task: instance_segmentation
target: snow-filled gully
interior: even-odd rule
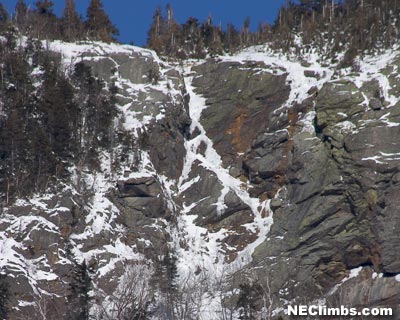
[[[193,75],[190,63],[181,71],[184,76],[186,89],[190,97],[189,111],[192,122],[191,131],[201,132],[192,139],[185,142],[185,147],[187,152],[182,175],[178,183],[178,192],[183,192],[198,181],[199,177],[189,180],[190,172],[196,163],[215,174],[223,187],[217,203],[215,203],[217,214],[225,209],[224,198],[231,190],[246,204],[250,207],[254,216],[254,221],[250,224],[245,225],[250,232],[257,233],[257,239],[240,252],[232,265],[240,266],[251,262],[251,256],[255,248],[266,240],[268,234],[273,221],[272,214],[269,207],[270,200],[261,201],[257,198],[251,198],[247,191],[247,186],[241,181],[231,176],[228,170],[223,167],[221,157],[214,148],[211,140],[200,122],[202,111],[207,108],[206,99],[196,93],[192,83]],[[290,96],[282,108],[289,108],[296,103],[300,103],[307,98],[310,88],[314,87],[321,88],[323,84],[332,78],[333,73],[329,68],[320,66],[316,55],[310,55],[311,66],[305,67],[299,62],[267,52],[262,48],[255,47],[251,50],[246,50],[235,56],[228,56],[220,57],[223,62],[263,61],[266,67],[263,71],[277,74],[287,73],[287,82],[291,88]],[[176,245],[179,256],[179,267],[181,274],[193,271],[196,267],[195,263],[215,272],[222,272],[227,266],[221,256],[220,240],[224,238],[227,230],[222,229],[216,233],[212,233],[204,228],[196,226],[193,222],[197,216],[187,215],[198,203],[184,204],[179,227],[184,232],[189,244],[189,249],[185,251]],[[306,70],[311,70],[319,74],[320,78],[310,78],[305,75]],[[204,155],[199,153],[198,149],[201,144],[206,146]],[[267,217],[263,217],[261,213],[266,211],[271,212]],[[180,237],[178,233],[175,240],[177,244]],[[311,122],[314,118],[316,113],[312,113]]]
[[[190,129],[192,133],[196,129],[200,134],[190,140],[185,141],[186,155],[182,175],[178,182],[178,192],[183,192],[192,185],[199,181],[199,177],[189,180],[189,176],[193,166],[197,165],[196,163],[215,174],[222,186],[222,190],[216,204],[216,214],[222,213],[226,207],[224,201],[225,196],[232,190],[251,209],[255,219],[252,223],[245,225],[251,233],[257,233],[257,240],[252,243],[239,253],[234,263],[230,267],[226,265],[220,245],[222,240],[227,236],[227,230],[223,228],[217,232],[213,233],[204,228],[197,226],[193,222],[197,217],[193,215],[186,215],[199,203],[184,204],[183,211],[179,219],[179,234],[175,234],[175,243],[179,244],[179,239],[184,233],[189,247],[185,250],[176,245],[176,249],[178,253],[178,269],[181,275],[193,273],[198,266],[205,267],[207,271],[220,274],[231,267],[235,268],[249,263],[254,249],[265,240],[273,221],[271,215],[264,218],[260,212],[269,211],[269,200],[261,201],[257,198],[250,197],[242,181],[231,176],[228,170],[223,167],[221,157],[214,148],[211,140],[207,135],[200,121],[202,111],[207,108],[205,98],[195,93],[195,89],[192,84],[193,76],[187,76],[192,72],[188,66],[183,72],[187,91],[190,97],[189,112],[192,122]],[[199,153],[198,149],[201,144],[207,146],[204,155]]]

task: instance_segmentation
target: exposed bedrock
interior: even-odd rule
[[[222,157],[225,164],[241,170],[244,153],[250,149],[253,142],[260,133],[276,131],[280,126],[284,127],[288,120],[285,114],[273,111],[287,100],[290,88],[285,83],[286,75],[279,76],[271,74],[263,63],[251,62],[243,64],[235,62],[224,62],[218,63],[211,61],[193,68],[197,73],[193,82],[197,92],[206,98],[207,109],[203,111],[201,121],[208,135],[213,141],[215,148]]]
[[[313,301],[323,296],[330,297],[332,288],[346,280],[351,270],[362,266],[385,276],[375,280],[363,274],[356,287],[346,284],[339,289],[345,300],[356,305],[378,305],[395,306],[400,298],[400,286],[393,276],[400,274],[400,246],[398,234],[400,227],[400,147],[399,104],[390,107],[381,95],[378,81],[367,82],[360,90],[351,80],[337,80],[328,82],[300,105],[294,105],[288,110],[281,107],[288,98],[289,89],[285,75],[278,76],[263,70],[263,64],[210,61],[195,68],[196,74],[194,81],[197,92],[205,96],[208,107],[203,113],[201,121],[214,145],[222,156],[225,164],[237,176],[242,175],[249,179],[253,187],[250,192],[253,196],[274,198],[271,203],[271,208],[274,212],[274,223],[267,240],[255,249],[253,262],[261,281],[270,286],[275,298]],[[369,286],[369,293],[356,291],[363,286]],[[311,121],[304,120],[311,115]],[[367,96],[369,103],[364,103]]]
[[[252,252],[252,261],[244,270],[254,272],[273,302],[272,309],[283,307],[287,301],[303,303],[324,299],[331,305],[347,304],[362,307],[388,306],[396,308],[400,299],[400,117],[398,62],[384,69],[375,79],[359,81],[356,75],[339,76],[340,72],[331,71],[333,79],[322,83],[326,73],[304,67],[302,63],[291,64],[292,71],[281,66],[251,61],[239,62],[211,58],[204,62],[185,62],[185,72],[195,63],[189,74],[183,74],[181,66],[164,64],[148,50],[120,48],[120,52],[104,52],[96,47],[76,58],[92,68],[93,73],[108,83],[115,82],[118,87],[118,113],[115,124],[126,129],[101,154],[98,172],[76,167],[69,185],[63,183],[59,192],[20,200],[1,211],[0,230],[3,258],[14,306],[21,304],[10,319],[23,318],[33,310],[33,287],[58,297],[54,302],[55,310],[61,310],[60,318],[66,318],[71,276],[79,263],[85,260],[91,280],[99,291],[100,300],[113,293],[128,265],[140,261],[159,263],[170,253],[176,254],[178,262],[197,264],[196,276],[207,267],[202,258],[212,263],[232,262],[244,252]],[[198,123],[189,100],[193,94],[189,83],[194,87],[194,94],[204,96],[206,106]],[[306,93],[300,91],[292,70],[312,84]],[[260,237],[270,224],[263,224],[272,212],[274,221],[267,237]],[[269,208],[260,205],[271,199]],[[192,122],[198,127],[190,129]]]

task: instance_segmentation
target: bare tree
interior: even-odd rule
[[[123,276],[118,286],[113,294],[108,296],[103,303],[101,303],[97,306],[96,319],[100,320],[142,320],[146,319],[150,304],[153,299],[154,295],[153,291],[151,290],[150,281],[153,271],[153,270],[149,265],[141,264],[127,266]]]
[[[177,282],[177,288],[174,301],[174,308],[175,318],[178,320],[203,319],[201,317],[205,310],[207,302],[212,294],[212,289],[210,283],[211,278],[208,273],[201,272],[198,276],[191,272],[184,277],[181,277]]]

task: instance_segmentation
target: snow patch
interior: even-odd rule
[[[356,278],[358,277],[363,269],[363,267],[360,267],[350,270],[349,275],[343,279],[340,283],[335,286],[329,291],[328,296],[333,295],[343,284],[351,279]]]
[[[291,88],[289,97],[283,107],[289,108],[297,103],[300,104],[310,96],[310,91],[312,88],[321,89],[324,84],[332,78],[333,74],[332,68],[330,66],[326,67],[321,65],[319,62],[321,60],[319,55],[315,53],[311,53],[304,57],[307,62],[310,66],[306,66],[302,62],[283,54],[277,54],[264,45],[265,46],[256,46],[248,48],[235,55],[221,57],[222,61],[232,61],[244,63],[247,61],[255,61],[262,62],[267,66],[264,72],[269,72],[278,75],[287,75],[286,82]],[[312,77],[306,76],[307,72],[311,72],[316,75]]]

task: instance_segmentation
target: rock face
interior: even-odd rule
[[[261,265],[264,277],[272,279],[272,290],[278,291],[285,286],[292,288],[281,297],[290,300],[300,297],[318,298],[321,291],[328,295],[332,287],[345,279],[350,269],[369,266],[391,279],[392,287],[381,290],[379,299],[358,297],[355,289],[346,285],[341,288],[342,299],[356,305],[381,305],[398,309],[399,287],[393,277],[399,273],[398,264],[400,260],[397,235],[399,214],[395,208],[397,187],[393,180],[400,167],[396,157],[399,153],[397,138],[399,134],[398,123],[388,123],[385,118],[397,113],[398,104],[383,111],[367,108],[362,97],[363,92],[352,83],[335,81],[326,83],[315,100],[316,133],[294,131],[292,138],[292,156],[288,163],[287,180],[291,182],[285,185],[281,206],[275,210],[274,221],[268,240],[255,250],[254,259],[255,265]],[[376,293],[377,287],[385,287],[390,279],[384,278],[374,280],[370,278],[361,282]],[[264,265],[267,258],[274,259],[272,266]]]
[[[383,67],[374,60],[362,62],[357,75],[319,64],[290,61],[260,48],[246,51],[237,56],[212,59],[196,63],[186,61],[184,68],[165,63],[149,51],[128,46],[109,47],[105,44],[79,45],[67,62],[82,61],[91,67],[95,75],[107,82],[115,82],[118,88],[118,114],[114,124],[125,129],[125,134],[100,156],[100,170],[93,172],[82,170],[82,185],[72,178],[69,184],[54,186],[59,191],[18,201],[3,208],[0,218],[0,265],[7,278],[13,308],[9,319],[26,318],[38,310],[45,296],[53,296],[49,318],[67,319],[75,269],[85,261],[92,285],[90,289],[97,303],[107,302],[118,286],[129,265],[146,264],[158,270],[155,279],[167,278],[164,273],[173,256],[178,279],[186,279],[190,276],[198,283],[214,274],[222,279],[224,273],[244,275],[227,292],[240,292],[245,287],[257,296],[252,306],[262,314],[262,299],[269,297],[266,308],[277,319],[285,319],[285,314],[276,312],[288,304],[309,303],[324,299],[328,305],[346,305],[360,307],[392,307],[400,316],[400,235],[400,98],[397,69],[400,59],[392,54]],[[227,300],[240,302],[242,296],[226,298],[220,288],[211,294],[214,298],[188,317],[203,319],[212,312],[217,320],[221,311],[211,310],[217,304],[220,308]],[[268,288],[261,296],[256,288]],[[171,278],[158,291],[172,284]],[[69,51],[59,45],[54,50]]]
[[[224,161],[229,166],[235,161],[240,173],[246,176],[254,187],[249,192],[254,196],[261,197],[265,194],[272,199],[270,207],[274,212],[274,221],[267,239],[255,249],[251,265],[256,269],[262,283],[269,286],[274,296],[290,301],[306,300],[310,302],[325,295],[331,302],[339,297],[331,291],[337,284],[347,283],[340,288],[341,300],[357,306],[388,306],[397,310],[400,297],[400,284],[394,279],[399,273],[399,216],[397,204],[398,183],[397,179],[400,163],[398,107],[395,96],[382,97],[382,88],[376,79],[360,86],[356,76],[333,79],[322,84],[318,90],[300,103],[294,103],[289,110],[279,109],[283,99],[288,99],[286,77],[269,74],[261,80],[260,65],[243,62],[238,66],[233,63],[209,62],[194,69],[201,75],[194,82],[207,99],[206,103],[209,107],[202,113],[202,120],[217,149],[230,160]],[[351,281],[355,287],[345,281],[350,271],[360,267],[369,268],[385,277],[375,278],[363,276]],[[255,123],[244,124],[251,116],[257,96],[264,96],[266,101],[254,115]],[[243,124],[239,129],[242,149],[237,148],[237,139],[229,135],[232,123]],[[372,289],[359,295],[362,285]],[[240,88],[232,87],[233,78]],[[374,76],[379,79],[381,75],[379,71]],[[241,79],[249,79],[244,86]],[[236,106],[244,100],[244,105]]]
[[[202,114],[201,121],[208,135],[213,141],[215,148],[222,157],[225,165],[241,169],[243,158],[237,155],[245,153],[259,134],[268,130],[275,131],[276,122],[283,121],[278,115],[274,114],[276,107],[282,105],[288,99],[290,87],[286,85],[286,78],[285,74],[278,76],[273,74],[268,71],[263,63],[250,62],[242,64],[237,62],[225,62],[217,63],[210,61],[192,69],[197,72],[198,76],[194,78],[193,84],[199,94],[203,95],[207,100],[207,108]]]

